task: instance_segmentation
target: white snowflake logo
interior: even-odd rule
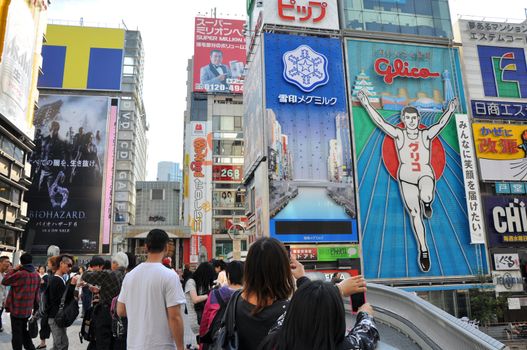
[[[284,53],[283,57],[284,67],[283,76],[285,80],[295,85],[305,92],[310,92],[320,86],[327,84],[329,80],[329,76],[327,68],[328,64],[328,60],[326,56],[313,50],[312,48],[306,45],[301,45],[294,50]]]

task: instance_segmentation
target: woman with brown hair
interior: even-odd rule
[[[286,250],[283,244],[274,238],[262,238],[252,244],[247,255],[244,271],[243,290],[236,306],[235,321],[239,339],[239,349],[256,349],[265,337],[280,315],[284,314],[289,298],[293,295],[295,283],[293,277],[298,278],[297,283],[301,283],[307,277],[303,277],[303,269],[296,271],[295,267],[296,259],[290,261]]]

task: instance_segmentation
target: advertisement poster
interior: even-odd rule
[[[263,87],[262,46],[261,44],[256,47],[251,60],[248,64],[247,76],[245,81],[243,99],[244,97],[244,119],[243,123],[244,131],[244,178],[247,178],[247,172],[253,169],[257,161],[265,156],[263,128],[263,110],[262,103],[264,96]],[[263,39],[258,39],[259,44]]]
[[[298,0],[294,1],[288,0],[276,0],[272,1],[265,1],[263,12],[263,24],[274,24],[297,27],[322,29],[339,30],[339,25],[338,8],[336,0],[317,1],[305,0]]]
[[[494,256],[494,262],[495,270],[501,271],[506,270],[520,270],[520,262],[519,255],[516,253],[510,253],[508,254],[493,254]]]
[[[523,246],[527,245],[527,211],[526,207],[527,203],[525,197],[499,196],[488,196],[483,198],[483,202],[485,210],[487,225],[488,243],[490,247],[500,247]]]
[[[270,235],[286,242],[358,242],[350,133],[346,102],[341,44],[338,39],[321,38],[276,34],[264,34],[266,75],[266,117],[267,157],[269,184]]]
[[[35,115],[35,150],[30,159],[32,167],[32,184],[27,195],[29,221],[28,226],[29,230],[34,230],[31,252],[35,254],[45,254],[48,246],[52,243],[60,247],[62,251],[76,254],[80,253],[85,254],[98,253],[101,228],[101,215],[103,198],[105,198],[103,183],[105,176],[105,157],[108,146],[109,99],[105,97],[60,95],[42,95],[39,100],[39,108]]]
[[[245,37],[243,31],[243,27],[246,22],[242,20],[196,17],[195,22],[194,70],[193,75],[194,87],[193,92],[238,93],[243,94],[243,77],[245,73],[246,56],[245,43]]]
[[[463,112],[465,104],[463,95],[457,51],[446,48],[354,40],[348,40],[346,44],[349,80],[357,161],[363,257],[366,278],[394,278],[474,275],[487,270],[484,245],[471,243],[462,167],[454,114]]]
[[[33,63],[35,40],[35,22],[27,1],[19,0],[14,0],[10,3],[8,11],[9,15],[7,21],[3,46],[3,52],[0,58],[0,113],[11,123],[28,137],[32,139],[34,130],[33,129],[32,121],[27,119],[33,114],[28,111],[28,107],[33,108],[29,101],[33,69]]]
[[[482,180],[491,180],[524,181],[527,179],[527,126],[523,125],[487,123],[472,123],[476,153],[479,160],[481,176]]]

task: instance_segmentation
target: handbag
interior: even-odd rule
[[[36,338],[38,335],[38,318],[36,315],[32,315],[30,319],[28,321],[28,331],[31,338]]]
[[[72,325],[75,320],[79,314],[79,306],[77,300],[74,298],[72,298],[67,305],[65,302],[69,287],[66,284],[66,288],[62,296],[60,304],[59,309],[55,317],[55,322],[59,328],[66,328]]]
[[[225,312],[222,319],[220,327],[213,337],[213,343],[210,345],[209,350],[238,350],[239,346],[239,337],[236,328],[236,309],[241,290],[239,290],[234,293],[230,299]]]

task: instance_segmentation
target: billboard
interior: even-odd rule
[[[270,24],[281,25],[304,28],[309,28],[339,30],[339,22],[337,0],[314,1],[308,0],[298,0],[294,1],[286,0],[275,0],[273,1],[265,1],[263,7],[263,24]]]
[[[495,180],[524,181],[527,177],[527,125],[522,125],[487,123],[473,123],[472,127],[473,129],[476,153],[479,160],[481,176],[481,180]]]
[[[240,20],[213,18],[195,17],[195,26],[194,59],[193,81],[194,83],[193,90],[195,92],[236,93],[243,94],[243,77],[245,73],[246,56],[245,45],[244,27],[245,21]]]
[[[527,210],[525,207],[527,203],[525,197],[511,196],[487,196],[483,198],[483,202],[487,224],[488,243],[490,247],[496,247],[527,246]]]
[[[357,185],[360,201],[360,214],[365,276],[369,278],[402,278],[476,275],[487,270],[484,244],[471,244],[469,223],[463,178],[463,170],[454,112],[462,112],[464,108],[463,92],[457,50],[441,47],[355,40],[346,40],[346,47],[352,110],[358,181]]]
[[[3,44],[3,50],[0,57],[0,114],[5,117],[8,121],[28,137],[32,139],[34,131],[32,123],[33,111],[34,106],[30,99],[32,83],[33,66],[36,37],[36,25],[31,11],[26,0],[14,0],[10,2]]]
[[[253,54],[251,60],[248,64],[247,76],[245,81],[243,98],[244,100],[244,118],[243,122],[244,134],[244,178],[247,178],[249,174],[247,172],[253,170],[253,167],[259,159],[262,159],[265,154],[264,139],[264,132],[262,132],[264,125],[264,119],[262,101],[264,100],[263,81],[263,65],[262,58],[263,52],[262,45],[257,45]],[[263,40],[259,37],[256,40],[260,42]]]
[[[459,20],[459,29],[461,33],[464,70],[466,77],[467,87],[471,101],[472,116],[477,118],[527,120],[527,106],[525,99],[527,99],[527,65],[525,47],[527,40],[525,33],[527,26],[523,23],[498,22],[465,20]]]
[[[493,254],[494,258],[494,262],[495,270],[501,271],[506,270],[520,270],[520,262],[519,255],[516,253],[508,253],[506,254]]]
[[[35,231],[31,251],[37,254],[45,254],[48,246],[52,243],[57,245],[64,251],[76,254],[91,254],[98,253],[102,226],[101,213],[108,214],[108,207],[103,205],[104,198],[109,199],[105,192],[104,181],[111,183],[111,179],[106,176],[111,169],[106,161],[109,152],[114,146],[107,144],[115,139],[109,132],[115,132],[116,109],[110,114],[109,98],[105,97],[60,95],[41,95],[39,102],[40,107],[35,115],[35,150],[30,159],[32,166],[32,184],[27,195],[29,224],[28,229]],[[103,229],[109,230],[108,223]]]
[[[266,105],[265,113],[269,194],[270,234],[284,242],[358,242],[355,200],[353,164],[349,124],[346,101],[342,52],[340,41],[335,39],[266,33],[264,37]]]
[[[38,88],[94,90],[120,90],[123,64],[125,30],[123,29],[89,27],[79,26],[47,25],[46,42],[42,49],[43,64],[42,68],[43,74],[39,77]]]

